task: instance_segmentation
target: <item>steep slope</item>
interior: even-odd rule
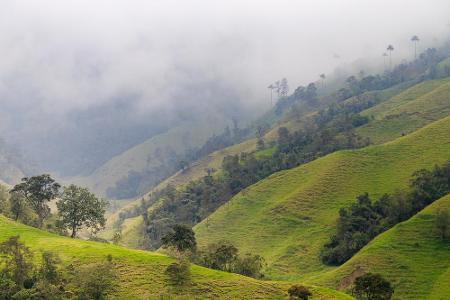
[[[421,168],[430,168],[433,164],[445,162],[450,156],[450,116],[409,135],[388,143],[351,151],[340,151],[293,169],[277,173],[243,191],[194,228],[201,246],[221,240],[228,240],[235,244],[242,252],[250,252],[262,255],[268,263],[268,274],[272,279],[301,278],[331,269],[320,262],[319,251],[334,231],[335,223],[339,208],[348,205],[353,202],[356,196],[367,191],[375,197],[398,189],[405,188],[412,173]]]
[[[394,299],[447,299],[450,294],[450,240],[442,241],[435,230],[434,221],[436,212],[440,209],[450,210],[450,194],[430,205],[410,219],[397,225],[391,229],[379,235],[350,260],[340,267],[321,276],[313,281],[343,289],[347,287],[355,273],[371,272],[380,273],[391,281],[395,288]]]
[[[373,118],[372,121],[356,130],[359,135],[371,138],[371,141],[378,144],[384,142],[397,138],[403,134],[407,134],[416,130],[432,122],[450,114],[450,77],[445,78],[445,79],[426,81],[416,85],[380,104],[362,112],[363,115]]]
[[[108,244],[76,240],[62,237],[17,223],[0,216],[0,242],[14,235],[20,235],[20,240],[37,253],[43,250],[49,250],[58,254],[62,259],[64,264],[73,263],[77,265],[105,259],[106,255],[111,254],[119,274],[118,289],[115,295],[116,299],[160,299],[168,297],[174,299],[286,299],[289,283],[260,281],[235,274],[220,272],[192,265],[193,280],[192,284],[182,289],[175,290],[167,285],[164,270],[174,259],[155,253],[128,249]],[[315,295],[312,299],[352,299],[346,295],[327,289],[313,286],[311,289]]]

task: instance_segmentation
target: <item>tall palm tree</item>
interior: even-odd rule
[[[270,105],[272,108],[273,104],[273,91],[275,88],[276,87],[272,84],[271,83],[268,87],[269,90],[270,88]]]
[[[386,57],[389,55],[385,52],[381,55],[383,56],[384,70],[386,70]]]
[[[414,51],[415,55],[414,57],[416,60],[417,56],[417,44],[420,40],[418,36],[416,35],[414,35],[411,39],[411,40],[414,44],[414,48],[415,52]]]
[[[389,53],[389,58],[390,64],[389,62],[390,68],[391,70],[392,68],[392,52],[394,49],[394,48],[390,43],[387,48],[387,50]]]
[[[320,74],[320,76],[322,84],[322,88],[324,88],[324,83],[326,76],[325,74]]]

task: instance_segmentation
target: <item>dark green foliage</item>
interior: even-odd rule
[[[169,284],[176,286],[181,286],[185,285],[189,283],[191,279],[190,266],[189,261],[185,260],[187,259],[183,259],[179,261],[171,264],[166,268],[165,273],[168,277]]]
[[[19,287],[23,287],[26,280],[31,278],[32,274],[33,267],[32,262],[32,254],[28,248],[23,244],[19,240],[19,236],[13,236],[4,242],[0,244],[1,266],[1,273],[11,280]]]
[[[435,218],[435,226],[442,240],[444,240],[447,238],[450,227],[450,215],[448,211],[449,210],[439,210],[436,215]]]
[[[368,194],[366,193],[357,197],[357,202],[347,209],[345,208],[340,209],[336,233],[324,247],[321,252],[321,259],[325,264],[334,265],[340,265],[350,258],[370,241],[380,233],[409,218],[434,201],[444,196],[450,192],[450,160],[442,166],[437,166],[432,170],[420,170],[414,173],[411,182],[409,193],[402,193],[398,192],[393,195],[384,195],[376,202],[371,201]],[[448,213],[447,215],[447,224],[444,217],[439,212],[436,218],[436,227],[440,229],[440,234],[442,238],[448,229]]]
[[[106,220],[104,216],[107,203],[104,199],[99,199],[86,188],[79,187],[72,184],[71,186],[65,187],[60,199],[56,204],[58,208],[61,226],[71,230],[71,237],[74,238],[78,230],[84,227],[97,231],[105,225]]]
[[[32,265],[32,254],[25,245],[20,242],[18,237],[12,237],[0,245],[0,264],[1,268],[0,273],[0,299],[12,299],[16,300],[21,299],[62,299],[64,290],[64,286],[61,274],[58,269],[59,258],[49,251],[42,254],[42,260],[39,268]]]
[[[235,264],[238,259],[238,249],[230,243],[226,242],[223,242],[215,244],[209,245],[207,249],[199,255],[200,259],[199,263],[204,266],[210,268],[224,271],[229,272],[233,272]]]
[[[313,295],[312,294],[309,290],[309,289],[304,286],[300,285],[293,285],[288,289],[289,299],[292,300],[308,300],[309,296]]]
[[[264,276],[262,270],[266,264],[262,256],[257,255],[253,255],[250,253],[248,253],[243,256],[238,258],[233,269],[233,272],[236,273],[255,278],[263,278]]]
[[[22,195],[27,201],[36,213],[38,216],[38,226],[42,227],[44,221],[50,214],[50,209],[47,203],[52,200],[56,198],[58,194],[60,186],[56,181],[47,174],[42,174],[42,175],[30,177],[26,177],[22,179],[22,182],[14,186],[10,193],[18,193]]]
[[[177,224],[173,226],[172,231],[166,234],[162,239],[162,247],[172,247],[176,249],[180,253],[190,250],[191,251],[196,251],[196,245],[195,234],[192,229],[186,226]]]
[[[249,277],[260,278],[264,277],[262,271],[265,265],[265,261],[261,256],[248,253],[242,256],[240,256],[237,248],[229,242],[224,241],[216,244],[211,244],[204,250],[197,253],[193,258],[195,263],[199,264],[206,267],[223,271],[241,274]]]
[[[92,299],[97,300],[106,299],[107,295],[115,291],[116,285],[115,283],[117,276],[114,265],[111,260],[106,260],[105,262],[86,265],[77,270],[75,274],[74,282],[78,289],[79,299]]]
[[[387,300],[391,299],[394,290],[389,281],[388,281],[378,274],[367,273],[356,278],[354,284],[353,293],[356,297],[359,300],[365,299],[370,300]]]

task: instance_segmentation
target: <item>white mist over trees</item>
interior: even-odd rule
[[[381,67],[384,59],[380,55],[389,43],[395,46],[391,64],[414,57],[410,36],[420,36],[416,51],[442,43],[449,30],[447,13],[450,9],[448,1],[379,1],[182,1],[86,1],[58,2],[46,0],[31,1],[3,1],[0,13],[0,52],[5,59],[0,60],[0,135],[9,143],[17,146],[42,167],[65,174],[88,173],[110,158],[183,120],[188,120],[213,111],[224,111],[228,118],[238,117],[246,122],[270,106],[267,86],[280,78],[287,78],[292,92],[298,85],[317,80],[317,74],[330,74],[337,66],[350,65],[357,57]]]

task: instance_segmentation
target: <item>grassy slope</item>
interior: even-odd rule
[[[352,272],[358,269],[362,271],[380,273],[391,281],[395,288],[394,299],[443,299],[450,294],[450,240],[442,241],[435,232],[434,223],[434,216],[439,209],[445,209],[450,210],[450,195],[435,202],[407,221],[399,224],[377,237],[350,260],[338,268],[321,276],[313,281],[336,287],[346,288],[347,279],[352,277]]]
[[[104,259],[106,255],[111,254],[119,272],[118,289],[116,299],[162,299],[162,297],[170,295],[170,299],[177,298],[188,299],[286,299],[287,295],[286,291],[290,284],[281,282],[270,282],[260,281],[238,275],[216,271],[197,266],[192,266],[193,280],[191,285],[176,292],[167,286],[164,271],[167,265],[173,262],[172,258],[155,253],[128,249],[108,244],[75,240],[59,236],[20,224],[0,216],[0,242],[14,235],[20,235],[21,240],[36,253],[45,250],[49,250],[58,254],[65,264],[72,263],[83,264]],[[314,293],[313,299],[351,299],[345,295],[325,288],[311,287]]]
[[[407,134],[416,130],[432,122],[450,114],[450,78],[447,78],[439,80],[427,81],[414,86],[386,101],[376,106],[364,111],[363,115],[370,116],[374,118],[370,123],[357,129],[357,133],[363,136],[370,137],[373,142],[378,144],[384,142],[394,139],[402,135],[402,133]]]
[[[262,255],[269,265],[268,275],[272,278],[281,279],[303,278],[331,269],[320,262],[318,252],[334,231],[335,223],[339,208],[354,202],[355,196],[367,191],[375,197],[387,192],[392,192],[396,189],[405,188],[412,173],[419,168],[428,168],[434,164],[446,161],[450,156],[450,116],[409,135],[388,143],[351,151],[340,151],[291,170],[279,172],[239,193],[228,203],[220,208],[207,219],[195,227],[199,243],[202,245],[224,239],[232,241],[243,253],[248,251]]]
[[[228,155],[235,155],[244,152],[250,152],[256,149],[256,139],[252,139],[242,143],[217,151],[201,159],[190,166],[186,171],[177,173],[167,179],[160,184],[153,190],[157,190],[166,186],[170,183],[176,186],[183,186],[192,180],[196,180],[205,175],[205,169],[212,168],[219,170],[224,157]],[[302,116],[295,117],[288,114],[286,118],[274,125],[272,129],[267,132],[264,136],[264,140],[268,143],[277,139],[277,132],[280,127],[287,127],[292,132],[301,129],[303,125]],[[138,219],[134,218],[133,226],[134,230],[123,230],[122,235],[124,238],[121,243],[129,247],[138,248],[140,238],[138,232],[142,223],[142,218]],[[367,92],[366,94],[376,97],[382,102],[387,100],[400,93],[413,83],[407,82],[384,90]],[[120,210],[108,217],[107,229],[100,234],[105,238],[110,239],[113,234],[112,225],[117,219]],[[123,209],[127,209],[140,204],[140,198],[126,205]],[[314,112],[303,115],[307,117],[315,113]],[[346,101],[351,102],[356,99],[351,98]],[[262,155],[265,153],[257,153],[257,155]],[[268,151],[274,151],[271,147]]]

